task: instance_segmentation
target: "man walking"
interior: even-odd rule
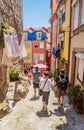
[[[59,110],[61,106],[62,108],[63,104],[64,96],[68,87],[69,83],[68,77],[66,75],[65,77],[65,72],[63,68],[62,70],[61,68],[60,73],[58,76],[55,81],[57,86],[57,98],[58,108]]]
[[[36,98],[36,89],[38,89],[38,98],[39,96],[39,83],[40,79],[39,79],[41,75],[41,74],[38,69],[38,68],[37,66],[35,72],[32,72],[33,78],[33,82],[34,94],[34,98]]]

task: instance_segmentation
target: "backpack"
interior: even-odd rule
[[[61,78],[61,76],[59,76],[58,84],[58,88],[62,90],[66,90],[67,88],[67,80],[65,75],[64,78]]]

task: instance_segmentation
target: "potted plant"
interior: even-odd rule
[[[69,103],[72,104],[76,111],[76,112],[81,113],[83,113],[83,94],[81,88],[81,86],[79,85],[74,85],[76,86],[72,85],[69,89],[68,95],[69,99]]]
[[[77,97],[76,102],[76,107],[77,105],[76,109],[76,113],[77,112],[81,114],[83,113],[83,92],[81,90]]]

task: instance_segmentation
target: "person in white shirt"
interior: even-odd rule
[[[43,92],[42,97],[43,105],[43,109],[42,110],[46,112],[47,112],[48,100],[49,100],[50,88],[52,84],[52,81],[49,77],[49,72],[47,71],[44,72],[44,77],[41,78],[39,84],[40,90],[41,88]]]

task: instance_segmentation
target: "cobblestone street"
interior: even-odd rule
[[[26,98],[21,100],[20,101],[16,103],[12,101],[8,101],[10,102],[11,112],[4,117],[0,119],[0,130],[83,130],[84,128],[84,115],[79,115],[70,107],[68,103],[67,96],[65,98],[66,103],[64,102],[65,107],[64,108],[64,112],[63,112],[56,110],[57,108],[57,106],[55,102],[55,99],[53,91],[51,91],[49,103],[49,111],[47,115],[42,113],[41,111],[42,107],[42,103],[41,98],[34,101],[30,100],[32,98],[33,94],[33,89],[32,84],[29,89],[29,92]]]

